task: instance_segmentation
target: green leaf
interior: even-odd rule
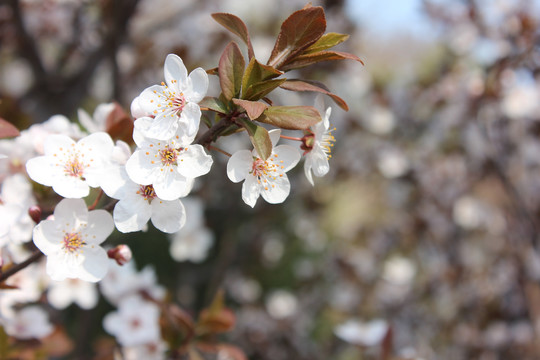
[[[272,151],[272,144],[267,130],[262,127],[257,125],[248,119],[244,118],[238,119],[242,125],[246,130],[254,147],[259,155],[261,159],[266,160],[270,155]]]
[[[12,124],[6,120],[2,118],[0,118],[0,139],[7,138],[16,137],[20,135],[20,133],[18,129]]]
[[[228,100],[239,96],[241,88],[243,74],[245,65],[245,61],[237,44],[231,41],[226,47],[219,61],[219,65],[218,70],[221,89],[226,99]]]
[[[319,82],[307,80],[289,79],[280,86],[281,88],[292,91],[304,91],[317,92],[325,94],[332,98],[336,104],[346,111],[349,110],[348,106],[344,100],[338,96],[330,92],[325,85]]]
[[[244,22],[238,17],[229,13],[215,13],[211,15],[214,19],[216,21],[230,31],[241,38],[246,44],[248,48],[248,55],[249,59],[254,58],[254,53],[252,44],[250,40],[249,34],[246,26]]]
[[[300,68],[316,63],[324,61],[341,60],[345,59],[349,59],[357,61],[364,65],[363,61],[358,57],[352,54],[344,52],[330,51],[323,51],[315,53],[302,55],[296,57],[289,62],[283,65],[281,68],[284,71],[288,71],[294,69]]]
[[[288,60],[301,53],[307,48],[314,43],[323,35],[326,28],[326,22],[323,8],[310,6],[295,12],[288,17],[283,23],[278,37],[267,64],[276,68],[280,69],[282,65]]]
[[[232,100],[234,104],[235,104],[243,108],[246,112],[248,116],[251,120],[254,120],[260,116],[268,107],[269,106],[261,102],[238,99],[233,98]]]
[[[257,119],[257,121],[273,125],[282,129],[295,130],[305,130],[322,120],[318,111],[314,107],[308,106],[271,106],[264,112],[262,116]]]
[[[349,35],[336,33],[327,33],[322,36],[319,40],[307,48],[302,54],[308,54],[323,51],[335,46],[345,41],[349,38]]]
[[[250,86],[247,90],[243,95],[243,99],[255,101],[263,98],[272,91],[286,81],[286,79],[275,79],[273,80],[269,80],[256,83]]]
[[[256,83],[275,78],[283,74],[284,73],[271,67],[260,63],[254,58],[252,58],[249,63],[244,73],[242,81],[242,86],[243,98],[246,98],[245,95],[249,88],[251,86]]]
[[[226,114],[228,113],[228,109],[225,103],[224,103],[219,99],[215,97],[205,97],[199,104],[201,110],[208,110],[213,111],[219,113]]]

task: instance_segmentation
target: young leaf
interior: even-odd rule
[[[212,302],[212,303],[207,309],[203,309],[199,317],[197,324],[197,332],[201,334],[211,333],[213,334],[225,332],[229,331],[234,326],[236,319],[234,313],[224,305],[224,296],[223,291],[219,291]]]
[[[308,106],[272,106],[265,111],[262,116],[257,119],[257,121],[273,125],[282,129],[295,130],[305,130],[322,120],[320,114],[314,107]]]
[[[355,60],[359,62],[364,65],[363,61],[358,57],[352,54],[344,52],[330,51],[322,51],[316,53],[301,55],[296,57],[289,62],[283,65],[281,68],[283,71],[287,71],[307,66],[316,63],[324,61],[339,60],[348,59]]]
[[[313,44],[323,35],[326,28],[326,22],[323,7],[307,7],[291,14],[282,24],[280,32],[267,64],[279,69],[281,65]]]
[[[303,54],[308,54],[326,50],[339,44],[345,41],[349,38],[349,35],[336,33],[326,33],[318,40],[304,51]]]
[[[134,126],[134,121],[132,117],[128,114],[125,111],[119,104],[115,102],[113,110],[109,114],[106,120],[106,132],[110,135],[113,140],[121,140],[129,144],[134,144],[133,137],[132,137]]]
[[[254,58],[254,53],[247,28],[245,24],[241,19],[234,15],[227,13],[215,13],[211,15],[214,19],[216,21],[230,31],[241,38],[246,44],[248,48],[248,55],[249,59]]]
[[[254,58],[252,58],[249,63],[244,73],[242,81],[242,86],[243,98],[246,98],[245,95],[250,86],[256,83],[267,80],[275,78],[283,74],[281,71],[277,70],[272,67],[260,63]]]
[[[246,112],[248,116],[251,120],[254,120],[260,116],[268,107],[269,106],[261,102],[238,99],[233,98],[232,100],[234,104],[235,104],[243,108]]]
[[[327,95],[333,99],[336,104],[346,111],[349,110],[348,106],[344,100],[338,96],[332,93],[327,89],[325,85],[319,82],[307,80],[289,79],[287,81],[280,85],[281,88],[292,91],[305,91],[318,92]]]
[[[6,120],[2,118],[0,118],[0,139],[6,138],[15,137],[19,136],[20,134],[19,130],[12,124]]]
[[[218,70],[221,89],[226,99],[229,100],[240,95],[241,84],[245,65],[245,61],[237,44],[232,41],[225,49],[219,61],[219,65]]]
[[[264,128],[255,124],[248,119],[242,118],[239,121],[248,133],[251,141],[254,147],[261,158],[261,159],[266,160],[270,155],[272,151],[272,144],[267,130]]]
[[[273,80],[269,80],[256,83],[250,86],[247,90],[243,95],[244,99],[255,101],[260,99],[264,97],[276,88],[286,81],[286,79],[275,79]]]
[[[206,70],[206,73],[209,75],[218,75],[218,68],[216,67],[214,68],[213,68]]]
[[[201,110],[210,110],[218,113],[227,114],[228,110],[226,105],[219,99],[214,97],[205,97],[199,104]]]

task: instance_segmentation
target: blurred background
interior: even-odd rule
[[[111,239],[131,245],[138,268],[151,264],[173,300],[193,314],[208,304],[219,287],[225,290],[227,304],[236,311],[237,325],[226,339],[242,348],[250,359],[278,360],[429,359],[540,359],[540,2],[515,0],[329,0],[311,2],[326,10],[327,31],[352,35],[340,48],[362,58],[366,66],[350,61],[324,63],[289,75],[321,81],[350,105],[346,113],[327,99],[336,141],[332,154],[330,174],[310,186],[300,166],[291,173],[292,192],[284,205],[269,205],[261,200],[253,210],[241,201],[239,184],[231,184],[226,176],[226,157],[216,152],[211,173],[198,182],[194,195],[202,201],[206,241],[181,231],[178,236],[193,241],[179,250],[169,247],[175,240],[155,230]],[[61,113],[76,122],[79,107],[91,114],[99,103],[116,101],[129,112],[130,101],[145,88],[162,80],[164,59],[168,53],[180,54],[188,69],[216,67],[221,53],[229,41],[241,42],[210,18],[212,12],[231,12],[247,23],[258,60],[265,62],[272,48],[281,23],[289,14],[305,5],[303,0],[248,1],[242,0],[98,0],[7,0],[0,3],[0,116],[22,129]],[[271,98],[280,105],[312,105],[313,97],[282,91]],[[97,339],[103,334],[98,325],[88,332],[88,346],[95,351]],[[231,138],[220,141],[220,147],[230,152],[244,145]],[[101,315],[110,309],[102,304],[92,314]],[[220,93],[215,78],[210,94]],[[74,304],[68,314],[80,312]]]

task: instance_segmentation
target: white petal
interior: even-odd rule
[[[152,206],[141,196],[137,195],[136,197],[128,197],[118,202],[115,207],[113,212],[114,222],[118,230],[124,233],[138,231],[142,230],[145,225],[146,225],[152,214]]]
[[[307,179],[311,184],[313,186],[314,186],[313,175],[312,177],[311,168],[312,170],[311,158],[307,157],[305,159],[304,165],[304,169],[305,175]]]
[[[193,178],[187,178],[177,172],[178,171],[164,171],[163,173],[153,184],[156,195],[163,200],[167,200],[172,201],[184,196],[188,195],[192,188],[193,184]]]
[[[165,61],[164,68],[164,72],[165,80],[168,86],[173,88],[177,88],[178,84],[185,84],[187,77],[187,70],[181,58],[177,55],[173,54],[169,54]],[[178,83],[176,83],[171,80],[176,80]]]
[[[98,132],[89,135],[82,139],[77,143],[77,146],[83,149],[88,150],[94,153],[99,154],[104,157],[108,158],[112,152],[114,147],[114,143],[110,135],[104,132]]]
[[[64,234],[54,221],[50,220],[46,220],[39,222],[35,227],[33,231],[33,241],[40,251],[47,255],[48,255],[57,251],[60,249],[60,243],[63,238]]]
[[[156,166],[152,166],[151,161],[149,157],[144,150],[136,150],[131,156],[126,163],[125,167],[128,175],[131,180],[138,184],[145,185],[150,185],[155,180],[159,173],[159,168]]]
[[[326,153],[319,147],[314,147],[308,155],[310,157],[312,166],[313,174],[318,177],[324,176],[328,173],[330,168],[328,160]]]
[[[89,192],[89,187],[87,183],[83,180],[77,177],[69,176],[61,176],[63,177],[58,177],[52,187],[55,192],[61,196],[67,198],[82,198],[88,196]]]
[[[58,169],[57,164],[58,163],[54,158],[47,156],[40,156],[28,160],[26,164],[26,170],[30,178],[36,182],[43,185],[48,186],[52,186],[55,182],[59,176],[64,176],[60,173],[64,170],[62,169]]]
[[[138,104],[145,113],[149,115],[157,115],[158,104],[163,106],[165,101],[166,97],[163,93],[165,88],[164,86],[157,85],[153,85],[143,90],[139,96]]]
[[[80,221],[87,221],[88,217],[88,211],[84,200],[80,199],[64,199],[58,203],[54,210],[54,219],[60,223],[64,229],[70,229],[75,228],[75,225]]]
[[[280,138],[281,132],[281,130],[279,129],[273,129],[268,132],[271,140],[272,146],[275,147]]]
[[[288,179],[285,175],[282,177],[277,177],[276,180],[269,182],[263,187],[261,187],[261,194],[264,199],[269,203],[273,204],[282,203],[288,197],[290,190],[290,184]]]
[[[143,110],[139,102],[139,96],[138,96],[133,99],[133,100],[130,107],[131,114],[133,118],[137,119],[142,117],[147,116],[147,112]]]
[[[236,183],[244,180],[249,173],[252,169],[253,165],[253,159],[252,152],[247,150],[240,150],[232,155],[229,159],[227,166],[227,174],[230,180]]]
[[[57,134],[53,134],[46,137],[43,146],[45,156],[46,155],[52,155],[59,152],[64,151],[68,149],[76,143],[69,137],[65,135]]]
[[[96,245],[95,247],[89,246],[85,247],[84,252],[85,257],[84,261],[81,265],[77,270],[77,277],[83,280],[91,282],[96,282],[102,279],[106,274],[108,270],[109,262],[108,256],[105,250],[99,246]]]
[[[188,91],[186,95],[188,101],[196,103],[200,102],[203,99],[207,92],[209,83],[208,76],[205,70],[201,68],[196,68],[189,74],[189,78],[192,86],[191,91]]]
[[[245,203],[253,208],[255,205],[260,193],[260,187],[255,176],[249,175],[243,184],[242,189],[242,198]]]
[[[148,131],[148,130],[152,125],[154,119],[149,117],[142,117],[137,119],[134,123],[134,127],[133,138],[135,143],[138,147],[142,147],[142,144],[147,140],[145,135]]]
[[[281,145],[274,148],[274,154],[271,156],[274,156],[274,163],[280,167],[282,172],[286,172],[293,168],[299,161],[301,157],[300,152],[295,148],[291,146],[287,145]],[[276,157],[273,155],[278,155]]]
[[[170,111],[166,111],[162,112],[155,117],[150,127],[143,131],[142,131],[144,136],[154,139],[163,140],[167,140],[173,137],[176,133],[178,129],[179,125],[179,118]]]
[[[152,212],[151,221],[154,226],[161,231],[168,233],[173,233],[179,231],[184,225],[186,221],[186,215],[184,206],[180,200],[166,201],[155,198],[152,202]]]
[[[72,268],[68,266],[68,264],[64,261],[64,257],[62,253],[61,255],[62,249],[58,252],[53,254],[48,255],[47,258],[46,268],[46,272],[53,280],[58,281],[62,281],[67,278],[72,278],[76,277],[72,271]]]
[[[178,172],[184,176],[188,178],[193,178],[201,176],[206,174],[210,171],[213,161],[212,157],[205,153],[204,149],[201,145],[195,144],[196,145],[191,145],[184,151],[179,155],[178,160]]]
[[[195,136],[198,131],[200,124],[201,112],[200,108],[196,103],[188,102],[184,107],[180,115],[180,122],[179,127],[185,132],[187,136]]]
[[[81,234],[85,239],[88,245],[98,245],[105,241],[107,237],[111,234],[114,229],[114,225],[112,216],[105,210],[95,210],[88,213],[88,221],[86,226],[80,229]]]
[[[103,129],[99,129],[94,122],[92,117],[85,111],[81,109],[78,109],[77,113],[80,124],[90,133],[98,131]]]

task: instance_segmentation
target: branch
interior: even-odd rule
[[[42,251],[36,250],[30,257],[24,261],[18,264],[14,265],[0,275],[0,283],[3,282],[13,275],[40,259],[43,255]]]

